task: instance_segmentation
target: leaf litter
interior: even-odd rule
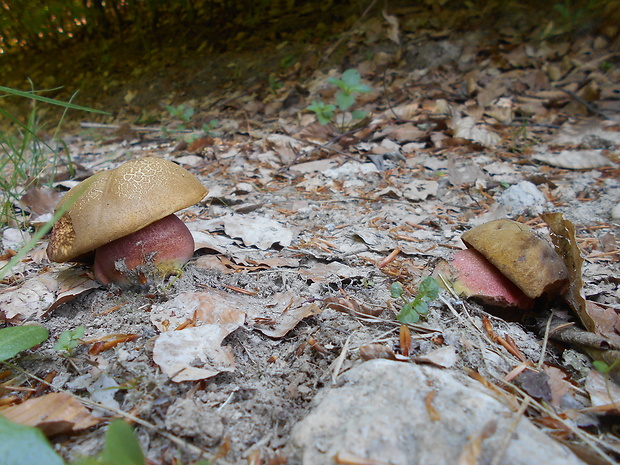
[[[502,37],[510,47],[482,43],[467,35],[436,36],[420,47],[403,14],[382,13],[381,18],[360,23],[345,48],[370,93],[360,93],[354,103],[370,115],[364,125],[354,129],[355,118],[345,112],[335,125],[322,125],[304,109],[314,101],[337,102],[335,83],[346,70],[334,65],[313,73],[297,64],[275,92],[256,82],[183,101],[201,116],[219,119],[219,133],[184,147],[168,135],[149,130],[114,139],[98,144],[79,134],[68,145],[72,158],[86,171],[96,172],[142,156],[159,156],[178,162],[198,176],[211,193],[207,201],[180,212],[196,239],[196,257],[179,277],[140,292],[100,287],[85,268],[66,267],[32,257],[2,284],[0,310],[5,322],[44,325],[53,336],[20,365],[46,382],[11,373],[1,387],[13,412],[26,415],[29,403],[17,388],[36,387],[39,399],[47,399],[47,384],[104,405],[92,413],[109,417],[111,408],[128,412],[152,424],[137,426],[147,458],[169,464],[180,446],[155,432],[159,428],[187,439],[213,457],[224,443],[231,446],[222,464],[287,458],[301,464],[300,453],[290,441],[291,429],[317,406],[311,400],[335,383],[346,383],[347,373],[366,360],[387,359],[395,363],[426,363],[468,374],[512,406],[531,405],[526,415],[574,450],[584,449],[610,464],[620,451],[619,440],[604,428],[615,412],[618,350],[618,218],[611,214],[620,202],[618,112],[589,108],[613,108],[617,94],[607,90],[619,76],[617,67],[604,79],[579,63],[595,51],[592,37],[581,37],[573,48],[563,41],[522,43],[506,32]],[[412,295],[441,259],[448,261],[465,248],[461,236],[478,224],[506,217],[526,224],[546,241],[549,234],[569,271],[569,291],[560,298],[536,300],[533,312],[498,310],[493,297],[476,302],[456,294],[448,279],[438,300],[429,303],[427,318],[405,327],[398,322],[389,287],[399,280]],[[74,457],[102,441],[96,430],[55,439],[64,457]],[[496,431],[493,424],[462,440],[462,463],[475,463]],[[81,325],[87,329],[80,345],[66,358],[51,348],[61,333]],[[24,208],[42,216],[55,194],[43,191],[22,200]],[[574,97],[592,78],[602,89],[599,99],[584,105]],[[111,335],[128,335],[100,352],[91,350],[96,341]],[[71,425],[79,411],[73,407],[54,421]],[[599,373],[582,353],[606,364],[611,377]],[[195,449],[181,447],[188,461],[198,458]],[[567,61],[572,67],[559,72]]]

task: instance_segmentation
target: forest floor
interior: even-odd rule
[[[102,77],[85,67],[81,77],[91,88],[76,102],[112,112],[113,116],[73,115],[60,133],[78,173],[47,188],[31,189],[18,205],[36,222],[45,221],[63,191],[92,174],[147,155],[172,160],[196,175],[210,192],[204,201],[178,213],[195,237],[196,253],[181,275],[134,290],[98,284],[89,266],[50,263],[42,243],[0,285],[0,313],[6,324],[42,324],[51,332],[49,340],[19,360],[19,367],[46,382],[10,370],[0,386],[5,415],[16,420],[42,411],[34,424],[56,424],[50,436],[57,451],[67,460],[100,451],[108,419],[128,413],[149,464],[192,463],[202,457],[217,463],[283,464],[480,463],[525,463],[526,452],[511,449],[514,419],[533,424],[553,440],[535,445],[567,463],[615,463],[620,456],[614,370],[620,347],[620,247],[620,36],[612,28],[576,36],[501,26],[459,32],[433,22],[433,12],[412,7],[350,21],[332,40],[270,44],[213,55],[135,63],[132,71]],[[566,242],[556,248],[568,271],[569,288],[508,308],[484,286],[472,300],[458,294],[454,255],[466,248],[460,236],[478,225],[504,217],[529,226],[534,237],[562,236]],[[418,386],[426,411],[421,414],[437,442],[426,440],[422,427],[412,431],[412,417],[387,416],[391,401],[412,389],[398,380],[365,391],[361,366],[401,373],[401,365],[424,365],[438,398]],[[445,377],[504,402],[494,414],[498,432],[475,423],[476,407],[458,407],[458,397],[441,397]],[[433,275],[443,288],[418,321],[403,325],[396,317],[405,303],[413,301],[424,277]],[[14,226],[3,230],[3,259],[21,246],[29,233]],[[79,346],[64,354],[53,348],[61,333],[84,326]],[[337,414],[313,416],[331,396],[350,388]],[[67,406],[54,421],[44,415],[61,401],[52,392],[62,392]],[[36,72],[54,86],[63,78],[42,68]],[[460,426],[439,431],[431,425],[448,419]],[[343,86],[352,105],[341,110]],[[396,281],[405,288],[402,299],[392,291]],[[584,328],[577,336],[564,333],[565,327]],[[75,405],[73,395],[99,405]],[[545,268],[544,260],[534,258],[533,270]],[[610,368],[611,380],[600,373],[601,367]],[[450,417],[449,410],[463,410],[459,418]],[[591,358],[605,363],[595,371]]]

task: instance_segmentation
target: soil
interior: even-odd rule
[[[211,192],[205,201],[178,213],[195,235],[197,252],[181,275],[133,289],[97,285],[88,266],[49,263],[39,246],[3,285],[3,313],[17,307],[13,293],[47,273],[62,285],[61,269],[85,279],[53,310],[26,316],[19,309],[15,318],[46,326],[51,338],[19,361],[20,368],[43,379],[52,372],[52,386],[138,417],[149,425],[134,423],[136,434],[150,464],[187,463],[216,456],[214,463],[287,463],[291,430],[307,413],[318,391],[338,383],[339,376],[363,361],[364,348],[380,343],[388,356],[412,364],[415,357],[449,345],[459,355],[451,369],[476,373],[496,384],[524,361],[536,365],[545,346],[544,365],[559,367],[570,381],[583,389],[592,365],[582,347],[544,343],[544,326],[552,309],[574,322],[578,319],[560,297],[537,301],[534,311],[496,308],[444,292],[430,304],[429,317],[409,326],[412,342],[403,348],[402,328],[396,317],[401,304],[389,294],[392,282],[401,281],[412,300],[422,279],[464,247],[460,235],[483,221],[507,217],[529,225],[545,238],[549,230],[538,214],[544,211],[561,212],[575,227],[584,261],[584,296],[615,315],[620,308],[619,219],[611,214],[620,202],[620,117],[617,94],[620,83],[619,36],[603,32],[543,41],[531,36],[528,42],[509,29],[447,34],[437,29],[413,30],[410,10],[399,10],[400,44],[389,38],[391,29],[384,18],[372,15],[347,25],[340,38],[311,44],[290,43],[216,56],[208,66],[193,63],[170,84],[170,68],[146,69],[137,80],[119,79],[97,107],[114,111],[114,118],[83,117],[95,125],[87,128],[71,122],[63,135],[73,162],[89,174],[139,157],[156,156],[176,161],[197,176]],[[223,338],[222,345],[235,362],[202,379],[175,382],[153,358],[161,327],[190,304],[182,299],[198,292],[243,315],[243,323]],[[319,125],[312,113],[303,110],[314,100],[334,101],[336,88],[327,80],[355,67],[373,92],[358,94],[355,106],[371,115],[358,126]],[[51,438],[57,451],[68,461],[101,449],[105,427],[99,425]],[[80,325],[86,328],[81,344],[67,357],[52,348],[61,333]],[[201,88],[199,77],[225,67],[242,69],[239,74],[257,76]],[[100,353],[93,353],[93,341],[116,334],[133,336]],[[187,123],[164,110],[163,104],[193,108],[194,114]],[[543,199],[520,193],[516,201],[505,193],[525,180]],[[474,117],[479,131],[460,132],[458,120]],[[573,166],[540,158],[565,151]],[[20,375],[9,384],[37,388],[39,382]],[[489,335],[511,339],[516,352],[508,350]],[[297,56],[291,68],[282,68],[280,57]],[[209,325],[189,315],[189,329]],[[114,415],[104,408],[91,413],[106,420]],[[21,396],[4,384],[2,396]],[[586,63],[611,63],[605,72]],[[608,456],[619,453],[608,437]],[[67,180],[54,184],[58,191],[71,186]],[[60,290],[54,289],[51,301],[60,302]],[[217,119],[208,133],[201,126]],[[198,359],[194,369],[210,365]],[[217,340],[209,350],[222,351]],[[500,37],[488,43],[491,31]]]

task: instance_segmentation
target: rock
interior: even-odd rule
[[[222,439],[224,431],[224,426],[220,417],[205,405],[190,399],[177,399],[168,409],[166,413],[165,423],[168,430],[179,436],[195,438],[198,444],[209,446],[217,445]]]
[[[490,463],[509,431],[516,414],[502,403],[480,384],[455,371],[378,359],[362,363],[341,376],[342,383],[323,391],[314,399],[311,413],[294,427],[289,445],[290,465],[323,465],[335,463],[334,457],[352,457],[396,465],[430,464],[438,465],[459,463],[459,457],[470,441],[485,432],[478,463]],[[523,416],[519,422],[499,462],[503,465],[530,465],[536,463],[564,465],[585,464],[567,448],[546,435]],[[430,403],[440,417],[434,421],[430,418],[426,401],[432,390],[436,392]],[[496,422],[495,432],[491,433],[490,422]]]
[[[611,214],[612,220],[616,220],[616,221],[620,220],[620,203],[619,203],[611,210]]]

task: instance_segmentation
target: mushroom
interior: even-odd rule
[[[563,260],[559,256],[549,242],[535,234],[527,225],[506,219],[498,219],[478,226],[463,234],[462,239],[466,246],[474,249],[490,262],[528,297],[534,299],[544,295],[558,294],[563,291],[568,281],[568,272]]]
[[[154,271],[160,275],[174,274],[193,255],[194,241],[188,229],[174,213],[203,199],[208,191],[195,176],[173,162],[153,157],[145,157],[125,163],[117,168],[95,174],[69,190],[56,207],[56,211],[67,207],[65,214],[57,221],[52,230],[47,252],[49,259],[56,262],[79,261],[95,252],[94,272],[97,279],[104,284],[110,283],[129,284],[136,278],[142,280],[147,271]]]
[[[534,307],[535,299],[543,296],[555,297],[564,293],[568,280],[568,271],[563,261],[550,244],[543,238],[538,236],[526,225],[507,219],[499,219],[478,226],[461,235],[467,249],[456,253],[451,262],[440,262],[435,272],[452,277],[452,286],[457,294],[476,299],[496,309],[529,309]]]

